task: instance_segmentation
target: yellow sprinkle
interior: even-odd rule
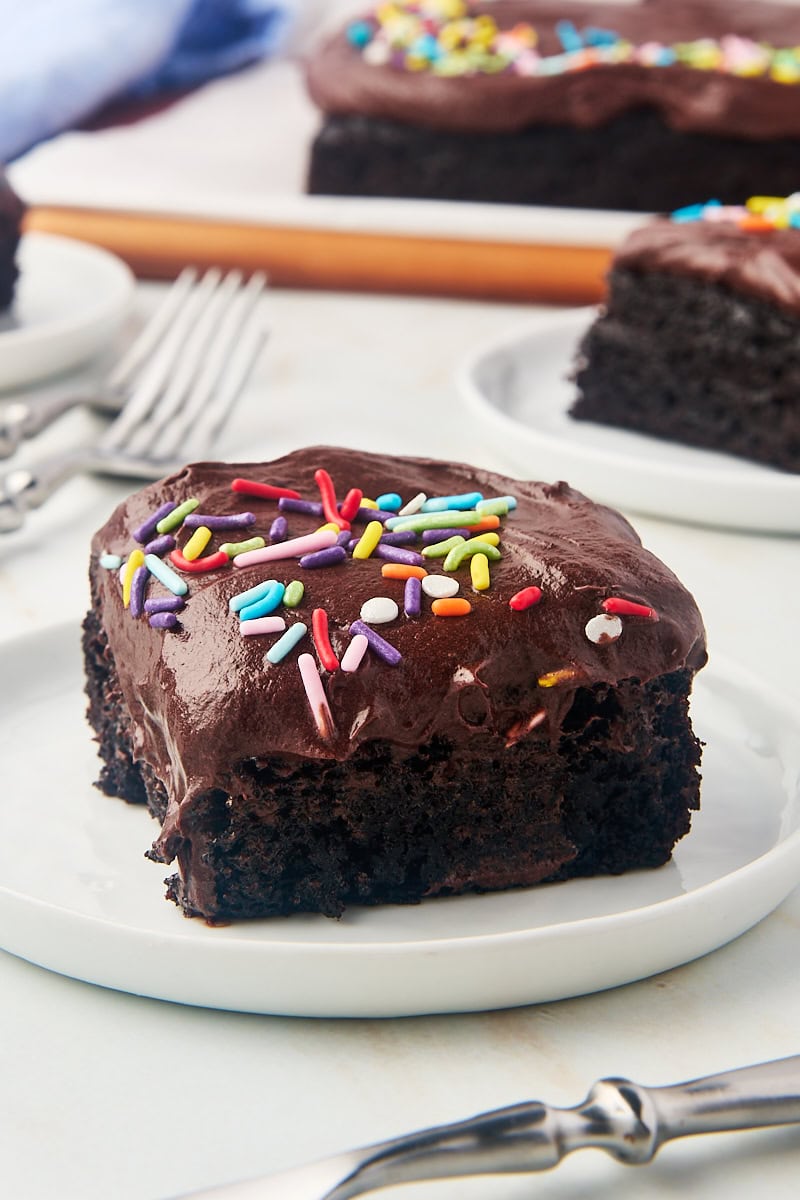
[[[360,507],[372,509],[377,510],[378,506],[376,501],[362,496],[362,499],[360,503]]]
[[[491,581],[487,556],[483,553],[478,553],[471,558],[470,565],[471,576],[473,588],[477,591],[488,590]]]
[[[474,535],[476,539],[481,541],[494,547],[498,547],[500,543],[500,537],[498,533],[494,531],[490,531],[488,532],[484,532]]]
[[[203,526],[198,526],[186,543],[182,551],[184,558],[190,561],[196,560],[200,556],[210,540],[212,535],[210,528]]]
[[[746,202],[746,208],[751,212],[758,214],[762,214],[769,208],[775,205],[781,205],[785,202],[783,197],[765,196],[752,196]]]
[[[341,532],[341,528],[336,522],[329,522],[320,526],[315,532],[318,533],[324,531],[330,531],[338,533]]]
[[[140,549],[136,549],[131,552],[126,562],[123,577],[123,604],[125,608],[129,608],[132,580],[136,571],[140,566],[144,565],[145,559],[144,553]]]
[[[379,521],[370,521],[366,526],[364,532],[353,550],[353,558],[358,559],[366,559],[370,557],[377,546],[383,532],[383,524]]]
[[[539,677],[538,682],[538,686],[547,688],[555,686],[561,683],[573,680],[579,677],[580,673],[576,668],[563,668],[545,674]]]

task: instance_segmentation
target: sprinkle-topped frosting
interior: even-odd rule
[[[519,483],[462,465],[367,455],[319,446],[261,465],[196,464],[129,497],[94,538],[92,573],[122,690],[134,724],[132,744],[170,786],[172,817],[187,797],[216,786],[234,763],[283,755],[344,760],[367,741],[410,748],[438,734],[457,744],[485,736],[488,752],[529,736],[557,738],[577,688],[634,677],[644,681],[684,666],[696,669],[706,660],[702,622],[691,597],[664,565],[643,549],[627,521],[562,484]],[[303,569],[301,557],[221,564],[199,575],[145,561],[152,574],[139,620],[125,606],[119,571],[100,566],[109,554],[128,562],[137,545],[132,534],[169,499],[176,507],[196,497],[204,514],[222,516],[240,511],[240,498],[230,485],[236,477],[295,490],[302,498],[318,495],[320,477],[330,512],[353,487],[368,498],[394,492],[406,503],[419,495],[444,498],[476,490],[482,499],[513,495],[515,506],[502,518],[495,545],[473,535],[480,552],[465,554],[446,572],[442,560],[424,558],[425,567],[396,564],[347,550],[331,565]],[[251,493],[255,519],[251,532],[269,531],[279,499]],[[289,542],[303,543],[320,526],[317,515],[289,512]],[[174,600],[174,576],[186,587],[179,609]],[[215,554],[222,531],[214,533],[203,557]],[[466,526],[462,547],[469,547],[474,527]],[[194,531],[176,529],[180,546]],[[255,630],[241,629],[249,621],[267,621]],[[481,557],[477,582],[470,564]],[[353,533],[365,528],[355,515]],[[361,506],[367,520],[377,510]]]
[[[800,81],[800,13],[783,4],[740,0],[653,0],[635,4],[532,0],[497,0],[493,3],[440,0],[380,4],[326,43],[309,62],[308,77],[312,97],[327,114],[362,114],[452,131],[514,131],[533,124],[568,124],[591,129],[637,107],[654,107],[674,129],[764,139],[800,134],[800,117],[794,88]]]
[[[629,235],[614,255],[613,266],[637,272],[677,274],[721,285],[727,289],[760,299],[800,317],[800,192],[786,197],[754,196],[741,205],[723,205],[713,200],[684,207],[667,218],[657,218],[646,223]]]

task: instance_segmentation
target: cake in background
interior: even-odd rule
[[[700,203],[648,223],[629,236],[611,262],[608,302],[580,345],[575,379],[580,393],[570,414],[577,419],[600,422],[738,456],[792,472],[800,472],[800,192],[786,198],[753,197],[742,207]]]
[[[770,194],[785,194],[797,188],[800,147],[800,8],[751,0],[647,0],[635,4],[498,0],[493,3],[465,3],[460,0],[398,0],[379,5],[323,43],[307,64],[307,85],[325,120],[312,148],[308,187],[312,193],[430,198],[665,212],[710,194],[732,204],[758,186]]]
[[[691,729],[687,703],[693,676],[706,660],[702,621],[691,596],[668,569],[644,548],[625,518],[561,484],[518,482],[468,466],[316,446],[261,464],[198,463],[129,497],[93,539],[90,570],[92,605],[83,628],[89,710],[103,761],[101,789],[147,806],[163,827],[149,856],[179,865],[168,891],[187,913],[215,921],[306,911],[338,916],[347,905],[396,903],[658,866],[666,861],[698,804],[700,747]]]
[[[4,173],[0,167],[0,312],[5,311],[12,303],[18,272],[16,257],[20,236],[20,229],[24,208],[23,204],[11,187]]]

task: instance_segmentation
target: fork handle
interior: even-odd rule
[[[6,471],[0,478],[0,533],[13,531],[21,526],[28,511],[39,507],[55,493],[60,486],[92,462],[92,454],[86,450],[77,450],[52,456],[29,467],[19,467]]]
[[[800,1055],[669,1087],[649,1088],[618,1078],[598,1080],[582,1105],[563,1110],[537,1102],[525,1103],[372,1147],[360,1167],[327,1196],[324,1200],[346,1200],[380,1188],[408,1182],[481,1174],[543,1171],[556,1166],[567,1153],[580,1148],[601,1148],[628,1165],[648,1163],[665,1142],[681,1136],[800,1122]]]
[[[82,405],[95,407],[101,401],[99,396],[66,391],[63,387],[36,394],[32,397],[9,400],[0,405],[0,458],[9,457],[16,451],[23,439],[34,437],[44,430],[65,412]]]

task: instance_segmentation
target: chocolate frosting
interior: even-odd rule
[[[800,230],[784,229],[750,232],[742,230],[733,222],[717,221],[676,222],[668,219],[657,219],[634,231],[617,251],[613,265],[639,272],[660,272],[683,275],[721,285],[731,290],[761,299],[800,316]]]
[[[362,743],[382,738],[403,751],[440,734],[459,746],[485,735],[490,754],[524,733],[532,716],[543,708],[548,716],[531,736],[557,738],[577,686],[635,678],[645,681],[682,667],[699,668],[706,660],[703,623],[692,597],[665,566],[642,547],[634,530],[620,514],[595,504],[563,483],[519,482],[467,466],[419,459],[373,456],[337,448],[315,446],[263,464],[197,463],[135,494],[120,505],[92,541],[92,567],[110,647],[131,719],[135,757],[143,757],[166,784],[171,801],[164,833],[178,825],[180,810],[192,796],[215,787],[236,791],[233,771],[242,760],[275,757],[346,760]],[[502,560],[491,564],[491,586],[485,593],[472,591],[468,564],[455,573],[473,611],[460,618],[433,617],[426,597],[420,618],[403,616],[403,582],[382,578],[380,559],[354,560],[309,571],[290,560],[187,576],[190,591],[176,631],[155,630],[123,608],[118,572],[98,566],[104,552],[127,556],[136,545],[130,532],[167,500],[199,499],[201,513],[256,512],[257,531],[267,537],[278,503],[234,494],[229,483],[237,476],[296,489],[306,499],[319,500],[313,472],[321,466],[330,472],[340,497],[353,486],[372,497],[393,490],[407,500],[422,490],[432,497],[481,490],[486,497],[516,494],[519,507],[500,522]],[[284,662],[265,666],[264,655],[275,637],[243,637],[227,604],[232,596],[268,578],[304,581],[306,592],[301,606],[287,618],[311,624],[312,609],[322,606],[329,615],[331,643],[340,658],[350,640],[349,627],[366,599],[380,594],[396,599],[400,617],[375,629],[404,656],[398,666],[388,666],[370,651],[355,673],[324,673],[323,679],[335,726],[332,738],[322,739],[313,720],[297,666],[298,652],[314,652],[310,634]],[[584,628],[609,595],[654,607],[660,619],[624,618],[620,639],[600,646],[588,640]],[[530,584],[542,588],[541,602],[522,612],[510,609],[509,597]],[[536,685],[544,672],[574,668],[576,679],[548,688]],[[318,528],[320,518],[288,514],[290,537]],[[228,535],[216,535],[205,553],[214,552]],[[149,596],[167,593],[152,580]],[[440,572],[441,559],[428,568]]]
[[[527,77],[509,73],[448,77],[367,63],[341,32],[326,42],[306,65],[310,95],[327,114],[360,114],[455,132],[510,132],[538,124],[595,128],[630,110],[642,107],[656,108],[670,128],[684,132],[702,132],[757,140],[800,136],[800,93],[797,86],[762,77],[744,77],[713,70],[699,70],[678,63],[664,68],[624,63],[542,77]],[[733,34],[782,49],[800,44],[800,9],[780,4],[733,0],[653,0],[638,4],[561,2],[557,4],[528,0],[501,0],[471,5],[473,14],[491,13],[501,29],[523,22],[534,25],[539,36],[538,50],[546,56],[562,52],[555,28],[557,21],[570,20],[580,29],[587,26],[607,28],[638,45],[653,41],[666,45]]]

